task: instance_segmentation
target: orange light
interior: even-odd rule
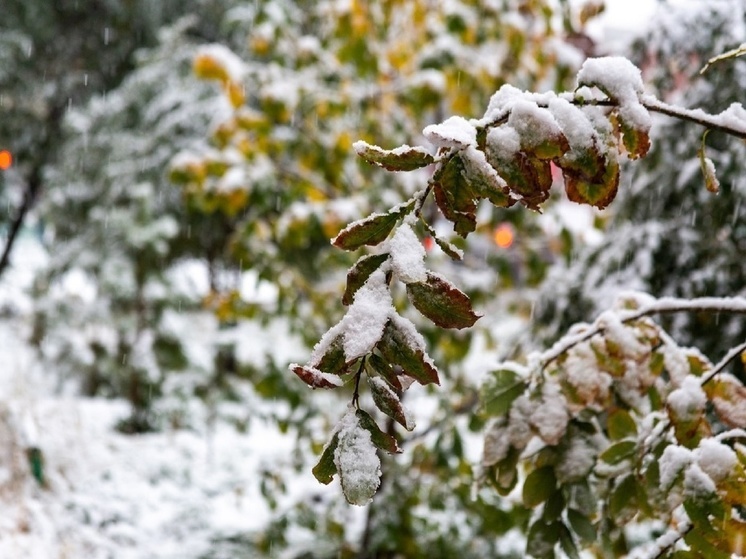
[[[514,241],[514,234],[512,226],[508,224],[502,224],[495,229],[493,236],[494,241],[497,246],[504,249],[511,247]]]
[[[12,154],[7,150],[2,150],[0,153],[0,170],[6,170],[10,168],[12,164],[13,160]]]

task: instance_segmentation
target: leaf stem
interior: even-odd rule
[[[366,358],[364,356],[357,371],[355,377],[355,386],[352,398],[352,404],[357,408],[355,409],[360,409],[359,404],[359,387],[360,381],[364,367]]]

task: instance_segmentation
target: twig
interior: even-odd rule
[[[683,299],[663,298],[628,314],[620,314],[620,322],[627,323],[654,314],[665,314],[683,312],[718,312],[738,314],[746,314],[746,299],[740,298],[707,298]],[[593,328],[573,336],[567,336],[559,340],[546,352],[540,356],[541,370],[545,369],[548,365],[573,347],[604,331],[604,326],[597,323]]]

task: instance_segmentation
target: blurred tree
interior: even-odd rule
[[[159,28],[184,13],[200,8],[205,15],[198,33],[209,40],[215,36],[218,21],[213,15],[222,8],[222,0],[196,0],[187,2],[138,0],[134,2],[89,0],[55,2],[11,0],[4,3],[0,27],[0,148],[13,152],[15,164],[12,171],[0,176],[0,202],[10,210],[0,215],[0,226],[8,232],[0,254],[0,275],[7,268],[17,234],[44,187],[47,167],[56,161],[62,138],[62,122],[68,110],[82,104],[94,95],[102,95],[116,87],[135,66],[134,52],[138,49],[154,45]]]

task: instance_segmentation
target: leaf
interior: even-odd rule
[[[565,182],[565,189],[568,197],[572,202],[591,205],[602,209],[609,205],[615,198],[618,188],[620,173],[619,163],[614,156],[610,155],[607,159],[603,174],[599,177],[591,179],[586,178],[580,174],[563,168],[563,174]]]
[[[446,219],[454,223],[454,231],[461,236],[465,237],[476,229],[476,208],[475,195],[464,176],[465,171],[462,160],[457,156],[453,156],[440,165],[433,176],[433,191],[436,203]]]
[[[331,389],[340,387],[343,383],[340,377],[321,371],[312,367],[295,365],[292,366],[292,370],[300,379],[313,388],[322,388]]]
[[[442,328],[451,328],[460,329],[470,327],[481,317],[473,312],[470,300],[467,295],[460,291],[446,280],[435,274],[428,272],[426,282],[415,282],[407,284],[407,292],[412,303],[420,312],[438,326]]]
[[[516,203],[510,196],[507,184],[497,172],[487,161],[485,153],[474,147],[461,151],[458,155],[462,162],[463,168],[462,174],[473,193],[479,198],[488,199],[494,206],[508,208]]]
[[[409,431],[413,430],[415,426],[406,416],[402,403],[396,393],[390,388],[386,382],[379,377],[368,378],[368,382],[373,400],[379,410],[396,421]]]
[[[621,129],[623,146],[627,152],[627,156],[631,159],[635,159],[646,156],[651,146],[648,130],[638,128],[622,119],[620,123]]]
[[[423,385],[432,383],[439,384],[438,372],[430,363],[421,349],[412,346],[412,342],[390,319],[385,326],[383,335],[377,346],[383,357],[390,363],[401,366],[405,374],[413,378]]]
[[[482,410],[487,416],[498,417],[507,413],[513,401],[517,398],[525,391],[527,384],[515,371],[508,369],[500,369],[490,372],[480,389],[480,398],[482,405]]]
[[[720,183],[716,175],[716,172],[714,164],[710,158],[706,156],[705,146],[705,140],[709,130],[708,128],[703,134],[701,147],[698,151],[698,156],[700,161],[700,165],[705,181],[706,189],[710,192],[716,194],[719,192]]]
[[[570,531],[564,524],[560,524],[560,530],[559,535],[560,545],[562,549],[569,558],[570,559],[580,559],[579,551]]]
[[[401,217],[412,210],[415,202],[412,200],[407,203],[393,208],[384,214],[375,213],[361,220],[355,221],[346,227],[332,240],[332,244],[339,248],[350,251],[355,250],[365,245],[373,246],[379,244],[385,240]]]
[[[349,305],[353,302],[354,296],[358,289],[363,285],[370,275],[382,265],[388,258],[388,253],[383,254],[363,256],[355,264],[347,273],[347,279],[346,288],[342,299],[343,305]]]
[[[609,515],[620,525],[633,516],[637,507],[637,493],[635,489],[635,479],[633,475],[626,475],[616,486],[613,490],[609,498]]]
[[[372,352],[366,359],[366,366],[369,372],[370,373],[381,375],[400,395],[403,390],[402,384],[390,365],[378,355]]]
[[[627,411],[621,408],[617,408],[608,415],[607,426],[609,437],[613,440],[619,440],[631,437],[635,437],[637,434],[637,427],[635,421]]]
[[[444,252],[453,260],[460,261],[463,259],[463,252],[448,241],[440,238],[430,224],[423,219],[421,221],[430,236]]]
[[[609,464],[614,465],[618,464],[629,458],[633,457],[637,449],[637,442],[633,440],[623,440],[608,447],[605,451],[600,454],[599,459]]]
[[[337,468],[334,461],[334,454],[339,442],[339,434],[335,433],[331,440],[327,443],[317,464],[312,470],[314,477],[321,483],[326,485],[330,483],[337,472]]]
[[[368,144],[363,141],[358,141],[353,146],[357,154],[369,163],[377,165],[391,171],[409,171],[424,167],[435,162],[435,158],[423,148],[404,145],[393,150],[386,150],[374,145]]]
[[[360,426],[371,434],[371,439],[374,445],[380,449],[393,454],[401,452],[396,439],[392,436],[380,430],[380,429],[371,416],[365,411],[359,409],[355,412]]]
[[[351,364],[346,359],[343,344],[344,334],[339,334],[329,345],[326,352],[317,363],[310,364],[314,368],[327,373],[340,375],[346,373],[347,367]]]
[[[536,469],[529,473],[524,482],[522,495],[524,505],[528,508],[534,508],[548,499],[556,489],[556,478],[553,466],[544,466],[544,467]]]
[[[539,518],[529,529],[527,541],[526,553],[535,559],[555,559],[554,548],[560,537],[560,522],[545,523]]]
[[[588,517],[575,509],[569,508],[567,511],[567,518],[571,527],[573,532],[583,541],[587,543],[593,543],[596,539],[596,529]]]

